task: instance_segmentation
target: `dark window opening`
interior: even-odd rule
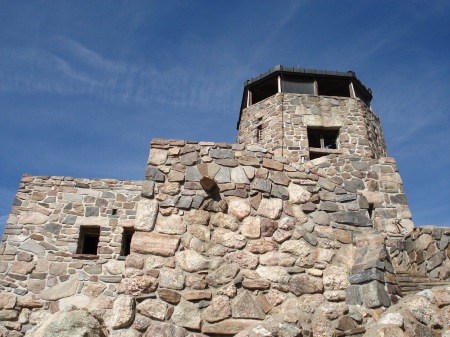
[[[337,139],[339,130],[333,130],[313,129],[308,129],[308,139],[309,147],[324,149],[337,149]]]
[[[99,241],[100,233],[100,227],[80,227],[80,233],[78,245],[78,254],[97,255],[97,249]]]
[[[262,125],[258,125],[256,130],[257,134],[256,133],[257,138],[257,142],[260,142],[262,139]]]
[[[311,160],[336,152],[328,151],[327,150],[338,150],[338,143],[337,141],[339,133],[339,130],[311,129],[308,128],[307,132],[308,134],[308,141],[310,153],[309,154],[309,159]]]
[[[369,219],[371,219],[372,221],[373,217],[374,205],[373,203],[369,203],[368,213],[369,215]]]
[[[131,228],[124,228],[124,230],[122,238],[122,243],[121,256],[128,256],[130,253],[130,249],[132,237],[135,231]]]
[[[314,85],[314,80],[312,79],[304,79],[292,77],[284,77],[282,81],[282,91],[286,93],[308,94],[313,95],[315,94]]]
[[[116,215],[117,213],[117,209],[113,208],[115,209],[112,209],[112,215]]]
[[[251,89],[252,96],[252,100],[251,104],[254,104],[263,100],[269,97],[278,93],[278,79],[279,78],[275,77],[273,78],[268,80],[252,88]]]
[[[331,96],[350,97],[350,93],[349,82],[346,80],[341,80],[321,79],[317,79],[318,89],[318,95],[323,96]]]

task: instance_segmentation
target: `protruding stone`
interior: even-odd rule
[[[204,176],[200,179],[200,183],[204,190],[207,191],[212,191],[215,189],[217,189],[217,182],[212,178],[208,176]]]
[[[152,231],[158,214],[158,210],[159,206],[157,200],[142,199],[138,202],[137,207],[136,218],[134,227],[137,230],[148,232]]]

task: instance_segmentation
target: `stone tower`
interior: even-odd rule
[[[372,97],[371,90],[367,88],[359,81],[354,72],[333,72],[277,66],[264,74],[245,82],[244,91],[238,125],[237,144],[257,144],[271,151],[275,154],[285,156],[290,162],[312,159],[331,154],[347,157],[356,157],[379,158],[387,155],[386,148],[378,116],[373,113],[370,107]]]
[[[0,246],[0,336],[17,337],[81,335],[123,337],[177,336],[181,337],[230,336],[248,337],[267,336],[370,336],[376,335],[395,336],[430,335],[449,328],[450,295],[439,290],[424,297],[402,298],[405,293],[418,290],[403,273],[417,273],[427,286],[450,278],[450,228],[414,228],[395,159],[386,156],[386,149],[378,118],[370,109],[371,92],[350,72],[344,73],[278,67],[246,83],[238,123],[238,138],[235,144],[179,140],[153,139],[143,181],[77,178],[60,176],[23,176]],[[398,326],[382,325],[393,321],[391,316],[378,316],[399,301],[394,310],[407,311]]]

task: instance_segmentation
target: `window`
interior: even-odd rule
[[[260,125],[262,124],[258,125],[256,130],[257,142],[260,142],[262,139],[262,125]]]
[[[369,203],[368,213],[369,215],[369,219],[373,220],[373,219],[374,204],[373,203]]]
[[[99,241],[100,233],[100,227],[80,227],[80,233],[77,252],[80,254],[93,255],[97,255],[97,249]]]
[[[128,256],[130,253],[131,240],[134,233],[134,229],[132,228],[124,228],[124,231],[122,237],[122,243],[121,256]]]
[[[277,76],[267,80],[260,84],[252,88],[251,89],[252,96],[252,100],[251,104],[254,104],[263,100],[271,96],[276,94],[278,91],[278,80]]]
[[[350,84],[348,80],[333,79],[325,78],[318,78],[317,81],[318,91],[318,95],[323,96],[331,96],[350,97]]]
[[[331,150],[338,150],[338,143],[337,141],[339,133],[339,130],[321,129],[312,129],[308,128],[307,132],[308,136],[308,140],[310,151],[310,160],[332,153],[336,152]]]

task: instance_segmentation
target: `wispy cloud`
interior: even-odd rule
[[[194,106],[203,107],[210,106],[213,102],[220,107],[220,103],[230,101],[231,88],[235,88],[236,77],[226,71],[206,66],[201,67],[193,62],[191,67],[176,65],[171,67],[157,68],[149,64],[143,64],[139,65],[111,60],[73,40],[59,37],[55,47],[46,50],[25,48],[15,49],[5,49],[0,52],[0,61],[4,68],[0,68],[0,92],[35,93],[56,93],[67,96],[80,95],[88,95],[113,103],[130,103],[146,106],[154,103],[187,106]],[[195,51],[201,53],[202,48],[209,59],[223,57],[218,52],[213,55],[207,52],[207,45],[197,45]],[[5,69],[12,64],[16,64],[15,71]],[[182,52],[186,54],[193,52],[190,46]]]

